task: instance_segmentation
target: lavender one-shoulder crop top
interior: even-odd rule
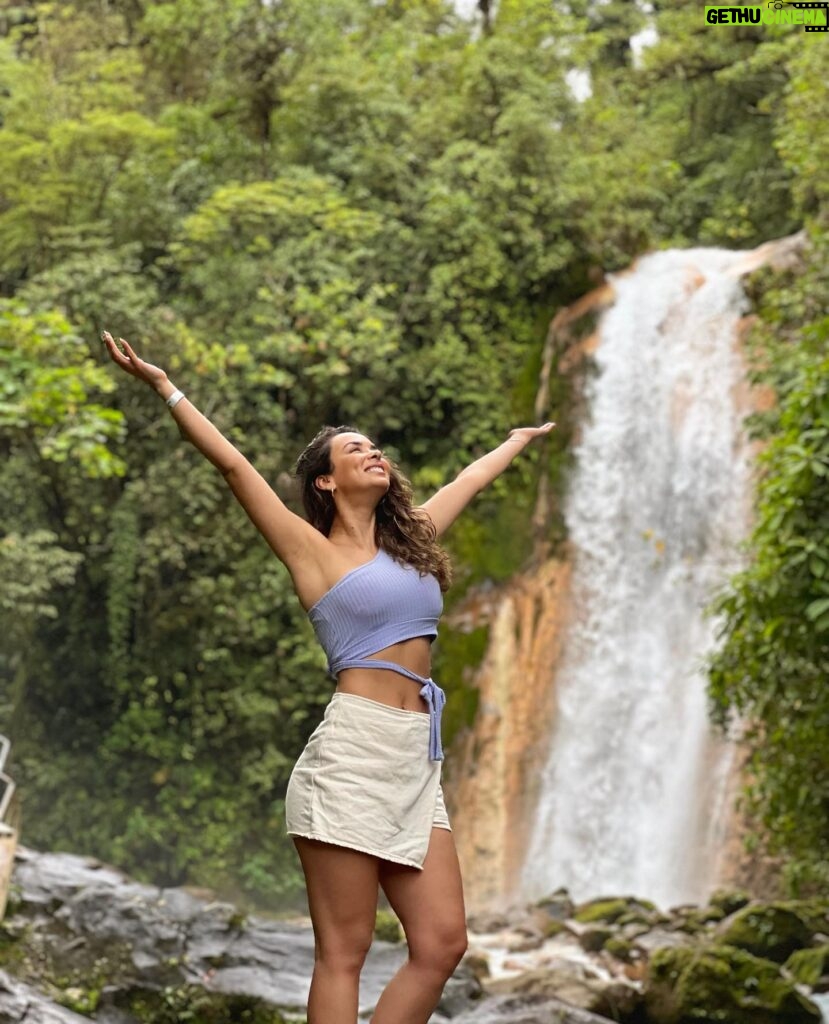
[[[318,639],[326,654],[330,673],[334,678],[342,670],[353,667],[390,669],[421,683],[421,694],[429,705],[431,724],[430,755],[433,760],[443,760],[440,738],[441,711],[445,702],[445,693],[437,684],[395,663],[368,657],[395,643],[422,635],[434,640],[443,606],[439,583],[433,575],[423,575],[413,566],[400,564],[381,548],[373,559],[349,571],[309,609],[308,614]]]

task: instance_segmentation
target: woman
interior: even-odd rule
[[[299,599],[311,619],[338,684],[324,715],[295,766],[286,795],[286,819],[303,868],[315,938],[315,963],[308,1003],[308,1024],[355,1024],[360,971],[372,940],[380,885],[403,926],[410,956],[381,994],[371,1024],[426,1024],[468,943],[459,863],[441,792],[440,713],[445,695],[429,676],[429,654],[449,577],[449,560],[436,541],[481,489],[499,475],[525,445],[554,426],[516,428],[503,444],[474,462],[418,509],[411,506],[411,489],[399,472],[365,436],[348,427],[324,428],[303,452],[296,466],[310,523],[290,511],[242,454],[174,387],[163,370],[140,359],[128,343],[104,332],[103,341],[117,366],[153,387],[166,400],[181,431],[223,474],[236,498],[290,573]]]

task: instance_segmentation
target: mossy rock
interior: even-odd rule
[[[559,888],[536,902],[534,906],[538,909],[543,911],[550,917],[560,921],[572,917],[575,910],[575,906],[566,888]]]
[[[606,941],[603,948],[605,952],[617,959],[626,962],[630,962],[634,948],[632,943],[623,938],[617,936],[613,936]]]
[[[814,934],[829,934],[829,900],[821,898],[777,901],[777,905],[789,910],[796,914]]]
[[[70,986],[62,991],[57,997],[55,1001],[61,1005],[79,1014],[88,1016],[94,1014],[98,1007],[102,993],[99,988],[86,989],[79,986]]]
[[[710,906],[712,907],[695,908],[687,910],[673,918],[671,922],[672,929],[692,934],[697,934],[709,928],[726,917],[726,912],[720,906]]]
[[[712,894],[709,900],[709,907],[717,909],[721,911],[721,917],[730,915],[743,908],[751,902],[751,896],[746,892],[742,890],[735,890],[719,889]]]
[[[376,914],[374,933],[376,938],[391,943],[398,943],[404,940],[404,934],[399,919],[392,911],[380,909]]]
[[[821,978],[829,974],[829,943],[818,947],[796,951],[785,962],[785,968],[798,982],[811,988],[815,987]]]
[[[11,973],[15,973],[14,968],[25,956],[24,946],[20,941],[20,936],[12,932],[2,925],[0,925],[0,968],[6,969],[10,969]]]
[[[633,912],[641,913],[646,912],[653,913],[657,912],[656,906],[648,901],[629,898],[602,898],[583,903],[577,907],[573,915],[574,919],[581,923],[592,923],[598,921],[614,923],[623,915]]]
[[[597,952],[605,947],[607,941],[611,939],[615,934],[614,930],[610,928],[595,927],[586,929],[577,937],[581,948],[587,952]]]
[[[794,983],[783,975],[778,965],[732,946],[712,945],[701,948],[668,948],[657,950],[650,959],[645,987],[645,1005],[649,1024],[715,1024],[821,1024],[822,1016],[818,1008],[797,990]]]
[[[545,924],[542,931],[544,938],[551,938],[556,936],[567,930],[567,926],[563,920],[555,919],[550,919]]]
[[[209,993],[196,986],[184,985],[180,987],[169,987],[156,991],[132,991],[124,1002],[118,1000],[119,1008],[126,1010],[139,1020],[148,1024],[179,1024],[183,1021],[191,1021],[200,1024],[287,1024],[286,1020],[275,1008],[255,997],[224,995]]]
[[[629,924],[639,924],[651,927],[655,924],[665,920],[664,916],[658,913],[645,912],[636,909],[629,910],[619,916],[614,923],[620,927]]]
[[[812,941],[812,930],[797,912],[784,904],[750,904],[723,921],[718,933],[721,942],[728,945],[735,946],[757,956],[783,963],[794,951],[810,946]]]

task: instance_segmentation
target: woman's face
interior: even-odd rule
[[[351,492],[366,492],[376,494],[378,500],[388,489],[390,482],[390,465],[380,452],[367,437],[358,433],[349,432],[333,435],[330,444],[331,473],[317,478],[317,485],[328,490],[333,488],[344,493]]]

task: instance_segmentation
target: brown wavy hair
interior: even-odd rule
[[[446,591],[451,583],[452,571],[449,556],[437,541],[435,527],[426,513],[412,506],[413,491],[410,483],[393,461],[384,456],[390,465],[390,486],[375,509],[375,540],[377,545],[402,564],[413,565],[422,575],[431,574],[437,578],[442,592]],[[331,440],[336,435],[349,432],[362,433],[352,426],[342,425],[335,427],[327,426],[321,429],[300,455],[295,466],[295,473],[300,482],[303,504],[309,523],[326,536],[330,534],[336,511],[332,493],[316,488],[315,482],[318,476],[330,474],[333,470],[331,459]]]

